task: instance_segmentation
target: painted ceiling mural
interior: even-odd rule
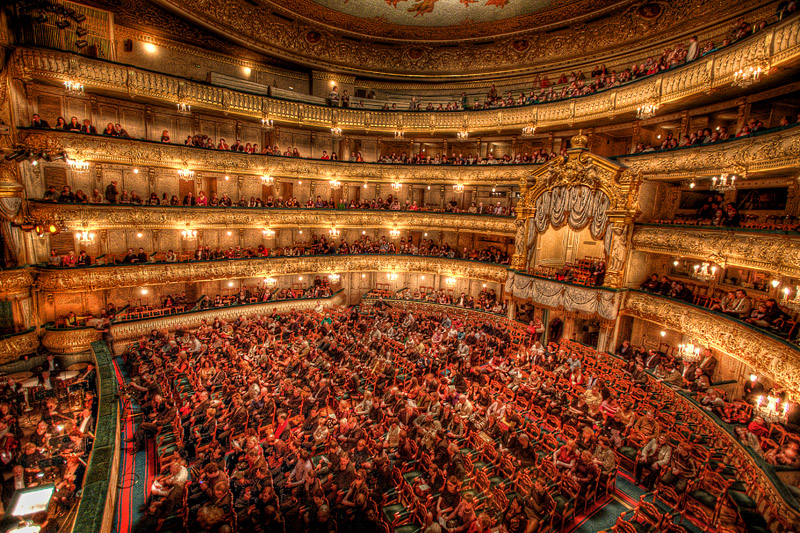
[[[388,24],[426,26],[432,27],[441,26],[469,25],[477,23],[490,22],[533,13],[550,8],[555,0],[313,0],[316,4],[329,9],[336,10],[348,15]]]

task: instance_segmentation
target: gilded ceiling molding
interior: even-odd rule
[[[178,328],[197,328],[203,320],[210,323],[217,319],[228,321],[233,321],[242,316],[247,317],[276,313],[289,313],[295,311],[315,309],[319,305],[326,307],[332,307],[346,304],[346,296],[344,291],[339,291],[330,297],[321,298],[278,301],[221,308],[213,308],[208,310],[183,313],[153,319],[114,323],[110,329],[116,344],[124,344],[141,336],[148,335],[154,329],[173,331]]]
[[[392,255],[319,255],[315,256],[258,258],[220,261],[156,264],[123,265],[61,269],[40,268],[36,286],[43,292],[82,292],[164,284],[252,278],[298,274],[317,274],[379,271],[386,272],[436,274],[501,283],[506,279],[506,266],[472,261],[420,256]]]
[[[38,79],[61,82],[69,79],[83,83],[89,92],[101,90],[157,100],[172,105],[179,100],[200,109],[213,110],[261,119],[265,113],[275,121],[296,125],[329,128],[334,121],[345,130],[393,132],[401,122],[406,134],[461,131],[465,127],[471,131],[492,131],[519,128],[529,123],[533,113],[539,126],[564,126],[634,111],[643,104],[671,102],[695,96],[706,96],[711,89],[728,86],[737,70],[755,65],[767,68],[792,60],[800,54],[800,19],[792,17],[765,30],[759,37],[747,39],[687,65],[616,88],[583,97],[528,106],[473,111],[460,113],[387,111],[329,107],[271,98],[193,82],[172,76],[56,51],[18,48],[14,57],[14,76],[23,79]],[[458,47],[446,51],[451,56],[445,63],[457,62],[469,56]],[[381,65],[395,64],[371,50],[364,58],[377,60]],[[608,30],[616,37],[619,29],[615,28]],[[497,57],[489,51],[493,66]],[[334,52],[338,55],[347,52],[343,49]],[[565,41],[576,42],[580,40],[570,38]]]
[[[700,344],[721,351],[751,367],[756,372],[762,374],[774,381],[796,402],[800,399],[800,351],[755,329],[719,315],[678,301],[639,292],[630,291],[625,294],[621,314],[643,319],[682,333],[694,339]]]
[[[634,250],[711,261],[720,264],[764,270],[795,278],[800,277],[800,239],[796,236],[749,232],[736,232],[721,230],[672,227],[657,227],[636,225],[634,231],[632,245]]]
[[[122,229],[184,229],[188,226],[194,229],[266,228],[329,227],[333,224],[339,229],[396,228],[401,231],[417,230],[432,231],[458,231],[510,236],[514,234],[514,218],[504,217],[413,211],[398,211],[310,209],[219,208],[153,206],[72,204],[57,204],[32,201],[28,203],[30,216],[38,220],[60,220],[71,230]]]
[[[5,338],[0,340],[0,365],[16,361],[23,355],[34,353],[39,346],[39,337],[37,331],[34,330]]]
[[[93,328],[66,328],[62,329],[50,328],[45,328],[41,341],[41,345],[51,352],[58,354],[71,354],[84,352],[89,350],[92,342],[101,340],[102,336],[101,333]]]
[[[538,165],[479,165],[463,166],[441,165],[402,165],[340,162],[237,153],[228,151],[205,150],[186,146],[107,137],[97,137],[65,132],[29,130],[20,134],[21,144],[31,150],[51,152],[66,151],[69,157],[96,163],[130,165],[174,169],[188,168],[197,172],[214,172],[247,176],[258,179],[265,174],[277,179],[285,178],[318,179],[327,181],[335,177],[338,181],[359,183],[370,182],[447,185],[457,183],[468,185],[515,185],[534,170]]]
[[[760,21],[753,5],[744,6],[718,0],[648,3],[656,9],[644,10],[641,3],[633,3],[588,23],[577,23],[575,19],[596,11],[580,8],[578,3],[559,5],[556,20],[542,12],[487,24],[456,24],[432,28],[386,24],[383,19],[357,20],[361,28],[348,31],[354,23],[351,17],[344,21],[344,15],[316,7],[312,22],[297,20],[289,22],[272,14],[274,7],[243,5],[235,0],[228,0],[199,4],[182,0],[159,0],[162,4],[185,18],[197,20],[249,48],[280,56],[291,55],[294,60],[308,65],[334,67],[343,72],[362,74],[366,77],[385,76],[416,78],[441,78],[528,72],[547,63],[571,61],[578,57],[585,61],[604,61],[603,56],[615,54],[622,48],[653,48],[644,52],[654,55],[667,39],[696,29],[699,20],[715,20],[726,21],[703,33],[713,40],[722,40],[733,17],[742,16],[744,12]],[[450,41],[461,43],[471,38],[485,38],[490,35],[497,36],[493,44],[486,46],[438,46]],[[542,31],[543,24],[562,23],[568,20],[570,24]],[[365,35],[379,36],[398,42],[376,42]],[[358,34],[359,40],[341,38],[343,33]],[[304,3],[292,2],[292,9],[298,9]],[[430,39],[430,31],[436,31],[436,41]]]
[[[27,294],[31,286],[34,285],[34,269],[28,267],[14,269],[0,270],[0,298],[6,298],[20,294]]]
[[[632,171],[639,173],[647,179],[658,179],[671,180],[724,173],[735,173],[740,174],[794,168],[800,166],[800,127],[792,127],[772,133],[738,139],[718,144],[704,145],[695,148],[681,149],[664,152],[655,152],[640,156],[624,156],[617,159]]]

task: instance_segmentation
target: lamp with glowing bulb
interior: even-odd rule
[[[453,286],[456,284],[456,280],[457,281],[455,277],[449,276],[451,277],[447,277],[445,281],[447,285],[452,286]]]
[[[84,85],[76,81],[68,80],[64,82],[64,86],[66,91],[69,96],[75,96],[73,97],[83,96],[84,92]]]
[[[463,184],[462,183],[458,183],[453,185],[453,191],[457,193],[463,193],[465,188]]]
[[[391,186],[394,191],[398,191],[401,189],[402,185],[400,182],[393,182],[391,185]]]
[[[340,275],[336,273],[333,273],[329,274],[328,278],[331,283],[338,283],[340,280]]]
[[[194,177],[194,171],[187,168],[183,168],[178,170],[178,174],[180,178],[185,179],[190,179]]]
[[[335,227],[333,227],[329,229],[329,233],[332,238],[338,238],[340,235],[340,230]]]
[[[395,238],[399,237],[401,232],[400,231],[396,226],[389,231],[389,235],[393,238]]]
[[[689,274],[693,277],[702,281],[709,281],[715,278],[716,274],[717,268],[716,266],[711,266],[711,264],[707,262],[703,262],[699,265],[694,265],[693,270],[694,271]]]
[[[177,103],[177,109],[180,114],[184,114],[184,115],[192,113],[191,112],[191,106],[184,102],[181,102]]]
[[[264,279],[264,282],[267,287],[273,287],[277,284],[277,280],[272,277],[268,277]]]
[[[789,287],[785,287],[782,292],[783,292],[783,296],[781,301],[781,305],[790,309],[794,311],[800,311],[800,285],[795,287],[795,293],[793,298],[789,298],[791,290]]]
[[[182,235],[184,239],[189,240],[193,240],[197,238],[197,230],[189,229],[187,228],[182,231]]]
[[[342,187],[342,183],[339,180],[333,179],[329,181],[329,182],[331,189],[338,189]]]
[[[67,162],[71,170],[76,173],[84,173],[88,172],[90,167],[88,162],[83,160],[68,159]]]
[[[399,275],[395,272],[390,272],[388,273],[387,274],[387,279],[389,279],[391,281],[396,281],[399,277]]]
[[[76,233],[76,237],[78,240],[79,244],[86,246],[95,243],[95,234],[87,230],[84,230]]]
[[[276,233],[274,229],[268,228],[262,229],[262,233],[265,237],[270,238],[274,237]]]

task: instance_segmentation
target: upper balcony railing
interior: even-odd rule
[[[754,66],[768,69],[795,59],[800,53],[800,17],[790,17],[749,38],[707,55],[684,66],[590,95],[546,103],[484,110],[444,112],[414,111],[383,111],[347,108],[336,108],[278,99],[214,86],[142,69],[67,53],[40,49],[20,49],[16,55],[15,68],[17,77],[81,82],[90,91],[106,91],[157,100],[173,105],[182,102],[196,107],[260,119],[264,117],[289,124],[329,128],[333,123],[346,130],[391,132],[401,129],[410,133],[473,131],[489,131],[520,127],[533,123],[541,127],[573,124],[634,112],[643,104],[672,102],[694,96],[707,95],[710,90],[727,86],[732,82],[736,71]]]

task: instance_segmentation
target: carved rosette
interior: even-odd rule
[[[295,274],[338,273],[384,271],[436,274],[501,283],[505,281],[507,266],[463,260],[418,256],[382,255],[329,255],[321,256],[282,257],[182,263],[130,265],[60,269],[41,269],[37,281],[38,288],[44,292],[78,292],[163,284],[249,278]]]
[[[628,292],[625,297],[622,313],[649,321],[697,339],[699,343],[721,351],[751,367],[756,372],[762,374],[779,384],[796,403],[800,397],[800,353],[795,349],[780,341],[751,328],[708,311],[702,310],[676,301],[638,292]]]
[[[46,329],[41,340],[42,345],[48,350],[54,353],[61,354],[71,354],[84,352],[90,350],[91,343],[102,339],[101,333],[94,329],[90,328],[74,328],[72,329]]]
[[[32,331],[16,335],[0,340],[0,365],[18,360],[22,355],[34,353],[39,346],[39,339],[37,331]]]

